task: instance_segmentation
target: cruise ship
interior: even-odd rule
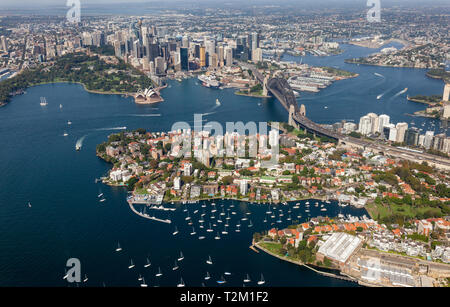
[[[208,76],[204,75],[199,75],[198,78],[202,83],[203,86],[210,88],[219,88],[220,84],[220,82],[215,79],[217,78],[213,75]]]

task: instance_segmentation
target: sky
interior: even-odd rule
[[[133,3],[147,3],[151,4],[164,3],[164,4],[175,3],[179,5],[182,3],[187,5],[191,3],[207,3],[210,7],[215,5],[213,3],[219,3],[222,5],[227,3],[231,4],[236,3],[238,7],[242,5],[242,0],[127,0],[80,0],[81,7],[85,7],[111,4],[115,5],[120,4],[125,4],[129,7]],[[326,6],[332,4],[333,7],[346,6],[353,4],[360,6],[366,6],[367,0],[246,0],[245,2],[247,6],[263,4],[281,5],[285,3],[292,4],[314,4],[318,6],[322,5]],[[2,14],[1,9],[16,8],[21,8],[26,9],[31,7],[38,8],[42,8],[50,6],[58,6],[62,7],[66,5],[67,0],[0,0],[0,15]],[[417,4],[424,5],[443,5],[450,6],[450,0],[381,0],[381,6],[402,5],[407,5],[409,6]]]

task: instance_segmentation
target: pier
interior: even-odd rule
[[[158,221],[156,222],[161,222],[169,224],[171,223],[171,220],[167,219],[160,219],[153,216],[153,217],[150,216],[146,214],[143,214],[137,211],[134,207],[132,202],[128,202],[129,205],[131,210],[136,214],[144,218],[151,220]]]

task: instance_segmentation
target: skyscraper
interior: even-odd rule
[[[203,46],[201,46],[200,49],[200,67],[206,67],[206,48]]]
[[[189,71],[189,63],[188,52],[188,48],[180,48],[180,54],[181,70],[187,71],[188,69]]]
[[[390,118],[389,116],[385,114],[381,114],[378,118],[378,131],[379,133],[383,133],[383,130],[384,126],[389,124],[390,122]]]
[[[372,130],[372,126],[371,119],[369,116],[364,116],[360,118],[359,127],[359,132],[364,135],[366,135],[370,134]]]
[[[397,123],[396,127],[397,131],[396,142],[403,143],[405,139],[405,134],[408,128],[408,124],[403,122],[404,123]]]
[[[224,52],[225,52],[225,56],[226,66],[232,66],[233,62],[233,57],[232,48],[230,46],[226,46]]]
[[[418,143],[420,132],[417,128],[413,127],[411,127],[406,131],[405,138],[404,142],[408,145],[413,146],[417,146],[418,144]]]

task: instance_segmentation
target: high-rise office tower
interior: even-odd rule
[[[231,47],[230,46],[226,46],[224,51],[225,55],[226,66],[232,66],[233,62],[233,51]]]
[[[203,46],[201,46],[200,49],[200,67],[206,67],[206,48]]]
[[[414,127],[410,127],[406,132],[405,136],[405,140],[404,142],[408,145],[413,146],[417,146],[418,144],[419,137],[420,133],[419,129],[418,129]]]
[[[188,48],[180,48],[180,54],[181,70],[187,71],[188,69],[189,71],[189,63],[188,52]]]

